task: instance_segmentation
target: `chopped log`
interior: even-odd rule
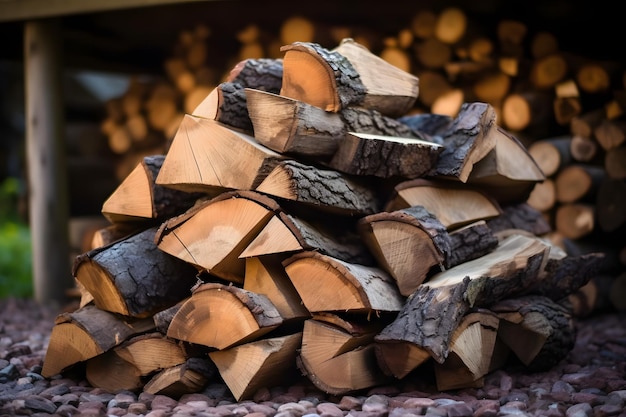
[[[435,362],[434,367],[437,389],[441,391],[471,387],[481,387],[485,384],[483,378],[491,369],[492,357],[494,352],[499,324],[499,318],[489,310],[479,310],[465,315],[452,335],[449,355],[442,364]]]
[[[561,81],[566,75],[568,71],[568,63],[562,54],[557,52],[535,60],[532,64],[529,76],[529,81],[538,89],[545,89],[553,87]]]
[[[491,195],[498,201],[504,203],[513,203],[526,201],[535,184],[546,179],[545,175],[524,146],[518,139],[498,126],[491,130],[496,142],[495,147],[483,158],[474,165],[469,177],[467,183],[479,187],[486,187]]]
[[[91,386],[113,392],[120,390],[134,391],[138,391],[142,388],[143,384],[139,370],[133,364],[118,356],[114,350],[109,350],[93,358],[87,360],[85,366],[85,377]]]
[[[418,78],[392,65],[370,52],[367,48],[351,39],[345,38],[334,50],[328,50],[315,43],[297,42],[282,47],[281,51],[285,52],[283,64],[283,82],[280,94],[321,108],[327,111],[336,112],[350,106],[359,106],[378,111],[386,116],[397,117],[407,113],[413,105],[418,95]]]
[[[419,41],[414,47],[414,52],[417,60],[425,69],[432,70],[436,70],[442,68],[451,61],[453,52],[451,46],[434,37],[433,37]]]
[[[555,230],[560,233],[565,237],[571,239],[579,239],[592,233],[596,226],[596,207],[588,203],[565,203],[557,206],[555,217]]]
[[[343,320],[348,326],[340,326],[338,319],[331,322],[315,319],[305,320],[302,338],[302,346],[296,361],[300,370],[316,387],[324,392],[337,395],[372,387],[389,381],[389,378],[380,371],[377,365],[373,340],[379,328],[377,322],[359,326],[359,332],[353,332],[351,322]]]
[[[550,213],[556,204],[556,193],[554,179],[548,178],[542,182],[535,184],[527,199],[526,203],[533,208],[543,213]]]
[[[250,58],[239,62],[230,72],[225,82],[230,82],[239,84],[246,88],[255,89],[275,94],[279,94],[282,86],[283,66],[282,59],[266,58]]]
[[[310,317],[310,313],[304,306],[296,289],[286,273],[282,264],[285,256],[262,256],[246,258],[245,275],[243,288],[248,291],[264,295],[272,302],[280,314],[285,323],[297,322],[298,323]]]
[[[461,8],[455,7],[446,7],[438,14],[435,26],[434,35],[436,38],[447,44],[454,44],[460,40],[465,34],[467,27],[467,17],[465,13]]]
[[[385,211],[389,212],[403,209],[413,206],[422,206],[428,211],[434,214],[437,219],[450,230],[472,223],[479,220],[483,220],[499,216],[502,212],[499,204],[483,192],[475,190],[468,186],[459,186],[457,182],[435,181],[423,179],[416,179],[399,183],[394,188],[393,194],[385,205]],[[463,210],[455,209],[464,206]]]
[[[365,242],[377,259],[380,266],[392,275],[402,295],[407,296],[414,292],[424,281],[434,268],[445,269],[484,255],[494,249],[499,242],[483,221],[478,224],[469,225],[448,234],[446,227],[432,214],[421,206],[413,206],[409,208],[389,213],[383,212],[364,217],[358,221],[359,231]]]
[[[182,213],[194,205],[196,201],[205,195],[201,193],[190,193],[165,187],[155,184],[156,178],[165,159],[165,155],[154,155],[145,157],[104,202],[101,211],[104,217],[112,223],[162,221]]]
[[[496,114],[494,108],[487,103],[464,103],[456,117],[445,129],[437,133],[442,137],[444,149],[439,156],[438,163],[431,172],[430,176],[453,178],[465,183],[468,179],[475,163],[484,158],[496,145],[497,137],[489,133],[495,129]]]
[[[606,173],[603,167],[587,164],[582,164],[571,164],[559,171],[555,178],[556,198],[559,203],[589,202],[595,200],[600,185],[606,175]]]
[[[345,125],[338,114],[326,111],[313,105],[287,97],[252,89],[246,89],[248,113],[253,125],[255,137],[260,143],[277,152],[298,155],[321,157],[330,157],[336,150],[339,142],[345,135]]]
[[[94,298],[95,305],[100,309],[133,317],[148,317],[161,310],[171,306],[188,296],[196,280],[197,271],[193,266],[159,249],[154,241],[157,228],[153,227],[107,246],[89,251],[78,256],[75,260],[73,268],[73,275]]]
[[[404,298],[399,292],[392,277],[383,270],[379,268],[350,263],[317,252],[305,251],[291,256],[282,262],[286,272],[299,294],[305,307],[312,313],[337,311],[350,312],[368,312],[372,311],[389,312],[396,312],[400,310],[404,302]]]
[[[182,395],[199,392],[218,374],[215,365],[207,358],[191,357],[183,364],[168,368],[161,371],[152,377],[143,387],[143,391],[149,394],[158,395],[164,395],[178,400]]]
[[[222,378],[237,401],[249,399],[261,388],[269,388],[294,381],[298,375],[296,364],[296,357],[302,342],[302,332],[284,336],[258,340],[227,349],[209,352],[209,357],[215,364]]]
[[[185,115],[163,163],[156,180],[156,184],[189,192],[212,192],[230,189],[250,190],[256,187],[283,157],[279,154],[261,145],[252,137],[229,128],[213,120],[189,115]]]
[[[252,341],[261,337],[282,324],[283,320],[276,308],[266,296],[254,293],[232,285],[226,285],[218,283],[204,283],[196,288],[189,299],[182,304],[176,313],[168,327],[167,336],[175,339],[197,344],[220,350],[226,349]]]
[[[419,94],[419,81],[418,77],[392,65],[374,54],[363,45],[350,38],[342,40],[334,50],[347,58],[358,74],[365,88],[365,95],[359,105],[368,109],[375,110],[389,117],[397,117],[407,114],[412,108]]]
[[[367,89],[358,72],[348,58],[336,51],[331,51],[315,43],[307,42],[295,42],[281,47],[281,51],[284,52],[283,65],[283,82],[281,88],[280,95],[292,98],[320,108],[326,111],[336,112],[351,105],[359,105],[364,101]]]
[[[548,370],[564,359],[574,346],[576,335],[576,329],[570,312],[565,308],[549,298],[540,296],[526,296],[502,301],[491,307],[493,311],[497,313],[501,320],[498,335],[525,366],[530,372],[540,372]]]
[[[339,148],[328,163],[329,167],[344,173],[356,175],[368,175],[383,178],[399,177],[409,179],[425,176],[436,165],[440,154],[444,151],[443,147],[435,143],[413,138],[403,138],[362,133],[349,132],[339,144]]]
[[[201,117],[216,121],[228,126],[239,130],[248,134],[252,134],[253,130],[253,125],[248,113],[246,92],[244,87],[240,84],[232,82],[222,82],[209,93],[195,108],[191,113],[192,116]]]
[[[143,229],[134,223],[115,223],[95,231],[93,235],[89,247],[85,250],[87,251],[109,245],[116,241],[129,237],[129,236],[137,233]]]
[[[556,174],[562,168],[567,166],[572,163],[572,156],[570,150],[572,139],[571,135],[562,136],[535,141],[527,148],[530,155],[537,164],[546,177],[550,177]]]
[[[501,115],[502,125],[511,131],[519,132],[522,131],[531,132],[536,136],[546,132],[549,125],[549,121],[553,118],[553,114],[552,110],[553,106],[552,96],[546,92],[528,90],[520,93],[513,93],[508,95],[503,101]]]
[[[572,137],[572,140],[570,146],[570,152],[574,160],[581,162],[589,162],[593,160],[598,154],[598,150],[599,146],[595,140],[590,138],[585,138],[584,136],[576,135]]]
[[[425,279],[433,266],[445,264],[450,255],[450,239],[445,226],[431,213],[422,206],[414,206],[409,208],[388,213],[383,212],[364,217],[358,221],[359,231],[363,239],[378,261],[379,265],[389,273],[395,280],[401,294],[409,297]]]
[[[365,215],[372,214],[380,210],[381,203],[372,188],[366,186],[358,179],[333,170],[319,168],[292,160],[286,160],[279,163],[256,188],[255,191],[302,204],[312,208],[340,215]]]
[[[47,378],[57,375],[73,365],[95,357],[111,349],[134,335],[149,332],[154,329],[154,322],[149,318],[139,319],[124,317],[102,310],[91,304],[83,307],[73,312],[62,313],[56,317],[51,333],[50,339],[44,360],[41,374]]]
[[[269,221],[275,212],[281,210],[275,201],[259,193],[252,191],[232,191],[223,193],[212,199],[195,206],[182,215],[170,219],[163,223],[156,232],[154,240],[161,251],[209,273],[239,284],[243,282],[245,263],[239,256]]]
[[[623,147],[614,148],[607,151],[605,156],[604,165],[606,172],[609,177],[622,180],[626,179],[626,146],[621,146]]]
[[[476,307],[488,307],[500,300],[516,296],[535,280],[547,255],[549,248],[538,240],[521,235],[513,235],[500,242],[495,250],[486,255],[434,275],[417,289],[407,300],[402,310],[394,321],[375,337],[380,351],[378,358],[387,364],[382,367],[400,375],[410,372],[430,357],[439,363],[443,363],[448,355],[452,334],[469,308]],[[389,344],[414,344],[412,350],[416,351],[423,350],[428,355],[397,356],[403,348],[394,345],[386,353]]]
[[[594,136],[602,148],[606,151],[619,147],[626,142],[626,121],[622,120],[615,120],[605,119],[594,129]]]
[[[282,212],[274,216],[241,253],[240,258],[282,253],[289,253],[305,251],[315,251],[352,263],[356,263],[364,265],[371,265],[375,263],[373,257],[361,240],[359,234],[352,229],[352,225],[341,224],[323,223],[307,221],[289,214]]]

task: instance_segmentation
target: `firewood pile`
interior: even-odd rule
[[[494,106],[480,101],[462,103],[456,116],[411,112],[419,96],[419,78],[381,58],[353,39],[345,38],[332,50],[311,42],[294,42],[283,46],[281,58],[243,59],[193,110],[183,115],[167,153],[146,156],[103,204],[102,213],[112,224],[95,235],[92,249],[77,257],[72,271],[82,294],[80,309],[57,316],[41,374],[47,377],[79,368],[92,385],[113,391],[124,389],[177,396],[202,389],[210,381],[223,380],[237,400],[249,398],[260,388],[286,384],[304,376],[325,393],[345,394],[433,372],[439,390],[481,386],[486,375],[514,360],[534,371],[547,370],[567,355],[575,340],[573,296],[602,270],[606,256],[600,251],[572,255],[550,239],[552,228],[541,212],[527,203],[531,191],[547,178],[524,144],[498,123]]]

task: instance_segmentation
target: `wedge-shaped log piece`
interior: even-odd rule
[[[166,155],[151,155],[143,158],[143,159],[104,202],[101,211],[105,218],[114,224],[118,223],[133,222],[161,221],[182,213],[194,205],[196,201],[205,195],[201,193],[189,193],[154,184]]]
[[[433,177],[440,177],[457,180],[463,183],[467,182],[475,164],[486,156],[496,145],[497,135],[493,134],[497,128],[495,109],[489,104],[476,102],[474,103],[464,103],[461,107],[456,118],[441,131],[432,133],[441,137],[444,149],[439,156],[438,163],[431,171],[429,175]]]
[[[352,263],[367,265],[374,265],[375,261],[367,247],[362,241],[359,235],[344,224],[335,224],[313,223],[280,211],[275,215],[241,254],[241,258],[291,252],[314,251]]]
[[[502,210],[498,203],[483,192],[450,181],[433,181],[420,178],[399,183],[395,186],[391,196],[385,206],[385,210],[390,212],[407,208],[413,206],[422,206],[431,213],[444,225],[450,230],[481,220],[489,219],[500,215]]]
[[[269,148],[277,152],[314,157],[330,157],[336,150],[340,141],[346,133],[345,126],[339,114],[326,111],[310,104],[287,97],[253,89],[246,89],[248,113],[253,125],[255,139]]]
[[[483,220],[448,233],[444,225],[433,215],[421,206],[413,206],[409,208],[388,213],[384,212],[364,217],[358,221],[358,229],[366,244],[377,259],[380,266],[393,276],[402,295],[409,296],[433,271],[446,269],[485,255],[497,247],[499,241]]]
[[[154,331],[154,324],[151,318],[137,319],[120,316],[100,309],[91,304],[70,313],[63,313],[57,316],[51,332],[50,339],[43,363],[42,373],[43,377],[51,377],[78,363],[95,357],[113,348],[134,335]]]
[[[306,251],[294,255],[284,261],[285,270],[293,283],[307,309],[311,312],[338,311],[351,312],[367,312],[371,311],[392,312],[400,311],[404,303],[404,298],[400,293],[392,277],[386,272],[380,268],[348,263],[320,253],[311,251]]]
[[[450,240],[445,226],[433,215],[421,206],[415,206],[389,213],[383,212],[367,216],[359,220],[358,229],[366,244],[370,249],[380,264],[395,280],[401,294],[407,296],[414,292],[417,287],[423,282],[433,266],[445,263],[450,251]]]
[[[93,296],[95,304],[99,309],[134,317],[148,317],[161,310],[171,306],[190,295],[191,289],[196,281],[197,270],[190,264],[159,249],[155,243],[156,226],[104,247],[95,249],[77,256],[74,263],[73,272],[74,277]]]
[[[524,230],[536,236],[542,236],[547,234],[553,230],[546,219],[543,213],[529,205],[527,202],[521,203],[509,204],[502,206],[502,211],[500,215],[487,220],[487,225],[496,233],[509,229]]]
[[[491,136],[495,137],[495,147],[483,158],[475,163],[469,177],[466,182],[475,186],[484,188],[499,201],[505,203],[518,203],[526,201],[536,184],[547,179],[529,152],[519,140],[498,126],[494,126],[490,131]]]
[[[258,143],[254,138],[244,133],[238,132],[213,120],[189,115],[185,115],[176,133],[157,177],[156,184],[189,192],[195,191],[204,192],[220,192],[229,189],[249,190],[255,188],[265,177],[283,156]]]
[[[183,364],[164,369],[152,377],[143,387],[143,391],[150,394],[168,396],[175,399],[179,399],[182,395],[200,392],[217,374],[217,370],[215,366],[209,358],[191,357]]]
[[[428,357],[417,355],[415,351],[421,349],[439,363],[443,363],[448,356],[452,335],[463,317],[471,307],[487,307],[503,299],[517,296],[523,292],[526,286],[526,282],[535,280],[548,256],[549,247],[539,240],[521,235],[513,235],[500,242],[493,252],[481,257],[436,274],[423,284],[410,296],[395,320],[376,337],[377,347],[380,352],[377,357],[382,361],[381,368],[387,369],[396,376],[405,375],[425,361]],[[416,345],[410,349],[389,346],[400,343]],[[405,358],[397,357],[398,353],[404,351],[408,353]]]
[[[328,320],[308,319],[304,324],[301,349],[297,359],[298,366],[303,374],[319,389],[330,394],[343,394],[362,389],[368,388],[388,382],[389,378],[381,372],[377,365],[374,349],[373,338],[380,329],[376,322],[366,326],[359,326],[359,332],[353,332],[354,326],[350,325],[350,321],[340,320]],[[348,326],[340,326],[341,322],[345,322]]]
[[[227,349],[207,353],[217,367],[222,378],[237,401],[251,398],[261,388],[270,388],[275,386],[284,385],[294,381],[298,375],[296,364],[296,356],[302,341],[302,331],[294,334],[254,341]]]
[[[188,359],[186,354],[180,343],[172,339],[166,337],[158,332],[133,337],[113,349],[117,356],[132,364],[140,371],[140,375],[145,376],[165,368],[171,367],[183,363]]]
[[[248,113],[246,92],[243,85],[235,82],[222,82],[212,90],[209,94],[192,112],[192,116],[201,117],[217,121],[232,128],[237,129],[248,134],[252,134],[253,130],[253,125]]]
[[[119,390],[138,391],[143,385],[140,372],[133,364],[118,356],[114,350],[110,350],[86,361],[85,368],[85,377],[91,386],[113,392]]]
[[[265,226],[279,208],[275,201],[259,193],[251,191],[233,191],[223,193],[212,199],[197,205],[182,215],[171,219],[163,223],[155,235],[155,242],[160,250],[219,277],[238,283],[243,282],[245,263],[239,256],[242,252]]]
[[[329,50],[315,43],[307,42],[296,42],[281,47],[281,51],[284,52],[283,63],[283,80],[280,95],[304,102],[330,112],[338,112],[342,109],[352,105],[359,105],[364,101],[367,90],[357,71],[347,58],[338,52]]]
[[[348,174],[359,175],[369,175],[381,178],[401,177],[411,179],[426,175],[437,163],[438,159],[444,148],[436,143],[413,138],[405,138],[354,132],[349,132],[339,144],[339,148],[328,163],[329,167]]]
[[[342,215],[366,215],[380,211],[380,203],[373,189],[366,186],[357,180],[334,170],[322,169],[291,160],[286,160],[278,164],[259,185],[255,190],[278,198],[294,201],[311,206],[317,209],[323,210]]]
[[[435,376],[438,390],[443,391],[455,389],[484,386],[484,376],[491,371],[491,363],[496,343],[499,319],[495,314],[487,310],[480,310],[466,314],[452,336],[450,352],[443,364],[434,363]]]
[[[300,297],[284,269],[282,262],[286,256],[280,256],[271,255],[267,256],[246,258],[245,272],[245,276],[243,288],[248,291],[264,295],[271,301],[279,312],[285,323],[302,321],[310,317],[310,314],[304,306]]]
[[[254,293],[232,285],[226,285],[218,283],[205,283],[196,288],[190,298],[182,304],[170,323],[167,333],[168,337],[217,349],[225,349],[255,340],[282,324],[283,320],[276,308],[266,296]]]
[[[347,58],[359,75],[362,83],[365,87],[365,96],[362,102],[358,103],[362,107],[376,110],[385,115],[392,117],[399,117],[408,113],[412,109],[419,94],[419,81],[418,77],[391,64],[370,51],[363,45],[350,38],[345,38],[334,50]]]
[[[498,335],[524,365],[532,371],[537,372],[547,371],[565,358],[574,346],[576,335],[576,329],[571,313],[562,305],[546,297],[530,295],[501,301],[492,307],[493,311],[497,313],[501,320]]]

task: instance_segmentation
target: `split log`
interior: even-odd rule
[[[245,263],[239,256],[280,208],[274,200],[253,191],[232,191],[226,192],[193,207],[184,214],[170,219],[162,224],[155,234],[154,240],[161,251],[209,273],[227,280],[238,283],[243,282]]]
[[[552,231],[551,227],[544,217],[541,212],[531,206],[527,203],[519,203],[506,205],[502,209],[500,215],[486,220],[488,226],[496,233],[509,229],[522,230],[526,231],[535,236],[542,236]]]
[[[133,317],[148,317],[158,311],[171,306],[188,296],[196,280],[197,271],[193,266],[159,249],[154,241],[157,228],[153,227],[110,245],[81,254],[74,260],[73,275],[94,298],[95,305],[100,309]]]
[[[255,293],[261,294],[267,297],[277,309],[285,323],[299,323],[310,317],[310,313],[304,306],[297,291],[285,271],[282,262],[286,256],[264,256],[246,258],[245,275],[243,289]]]
[[[124,317],[100,309],[93,305],[87,305],[73,312],[61,313],[55,320],[50,337],[50,341],[43,362],[42,375],[47,378],[59,374],[71,366],[97,356],[113,348],[134,335],[150,332],[154,329],[154,322],[149,318],[139,319]]]
[[[164,395],[178,400],[182,395],[200,392],[217,374],[216,366],[208,358],[192,357],[183,364],[164,369],[152,377],[143,387],[143,391],[149,394],[158,395]]]
[[[498,126],[491,129],[491,135],[495,137],[495,147],[484,157],[475,163],[466,183],[479,187],[485,187],[496,200],[502,203],[513,203],[526,201],[535,184],[546,179],[544,174],[522,143],[516,138]]]
[[[226,349],[209,352],[209,357],[215,364],[222,378],[237,401],[253,398],[254,394],[261,388],[269,388],[294,381],[299,375],[296,365],[296,356],[302,344],[302,331],[294,334],[258,340]]]
[[[256,188],[255,191],[302,204],[308,207],[339,215],[368,215],[379,211],[381,204],[373,189],[364,185],[359,179],[333,170],[319,168],[292,160],[287,160],[279,163]]]
[[[393,66],[371,52],[364,46],[348,38],[341,41],[340,45],[333,50],[328,50],[315,43],[295,42],[280,49],[284,52],[283,71],[283,82],[280,95],[296,99],[332,112],[337,112],[349,106],[358,106],[376,110],[385,115],[392,117],[398,117],[407,113],[413,105],[418,95],[418,77]]]
[[[232,285],[226,285],[218,283],[204,283],[197,287],[189,298],[180,307],[170,322],[167,332],[168,337],[220,350],[226,349],[258,339],[283,323],[283,319],[277,309],[266,296],[254,293]]]
[[[448,235],[446,228],[436,217],[421,206],[413,206],[409,208],[389,213],[384,212],[364,217],[358,223],[361,235],[381,266],[392,275],[402,295],[407,296],[414,292],[425,280],[434,267],[445,269],[486,254],[497,246],[498,241],[483,221],[481,229],[466,227]]]
[[[261,145],[252,137],[229,128],[213,120],[185,115],[163,163],[156,180],[156,184],[189,192],[219,192],[229,189],[249,190],[256,187],[279,161],[285,159],[283,156]]]
[[[196,201],[205,195],[201,193],[190,193],[165,187],[155,184],[156,178],[165,159],[165,155],[154,155],[145,157],[104,202],[101,211],[104,217],[112,223],[162,221],[182,213],[194,205]]]
[[[157,332],[132,337],[115,347],[94,358],[89,359],[86,363],[85,374],[87,379],[92,386],[105,389],[112,392],[122,389],[135,391],[143,387],[144,383],[142,378],[154,374],[163,369],[182,364],[188,359],[184,351],[176,341],[167,338]]]
[[[283,263],[286,272],[299,294],[305,306],[310,313],[339,311],[348,312],[368,312],[372,311],[389,312],[399,312],[404,302],[404,298],[399,292],[392,277],[383,270],[379,268],[350,263],[316,252],[306,251],[294,255],[286,259]]]
[[[556,174],[562,168],[567,166],[572,163],[572,157],[570,149],[572,138],[571,134],[557,137],[535,141],[529,146],[528,151],[531,156],[546,177],[550,177]]]
[[[377,366],[373,341],[374,337],[380,329],[379,324],[375,321],[371,323],[366,322],[356,325],[353,321],[336,318],[330,322],[326,321],[329,316],[317,316],[318,320],[314,318],[305,321],[302,338],[302,345],[297,359],[297,363],[300,370],[315,386],[324,392],[337,395],[372,387],[389,381],[389,377],[383,374]]]
[[[348,227],[340,222],[318,223],[313,223],[283,212],[281,212],[270,219],[265,226],[242,252],[239,257],[244,258],[282,253],[289,253],[307,251],[314,251],[352,263],[357,263],[363,265],[375,265],[374,259],[371,254],[361,240],[357,232],[351,229],[352,223]]]
[[[556,174],[555,179],[556,198],[559,203],[589,202],[595,200],[599,187],[606,175],[606,173],[603,167],[587,164],[571,164],[562,169]]]
[[[464,103],[456,117],[452,120],[450,124],[441,130],[433,133],[442,137],[444,149],[439,156],[438,163],[430,172],[430,176],[456,179],[464,183],[468,180],[475,164],[486,156],[496,145],[497,137],[490,133],[496,129],[496,115],[495,110],[491,105],[484,103]]]
[[[471,387],[482,387],[484,383],[484,378],[492,369],[492,359],[494,354],[499,324],[499,318],[492,312],[488,310],[479,310],[474,312],[470,312],[464,316],[451,338],[450,350],[448,356],[442,364],[435,362],[434,367],[437,389],[441,391]]]
[[[339,146],[333,157],[328,163],[329,167],[344,173],[356,175],[368,175],[383,178],[399,177],[410,179],[424,176],[437,165],[439,157],[445,148],[435,143],[413,138],[403,138],[362,133],[350,132],[339,142]]]
[[[574,346],[576,335],[576,330],[573,319],[569,311],[561,305],[546,297],[538,296],[527,296],[502,301],[491,307],[501,319],[498,335],[525,366],[531,372],[547,371],[564,359]]]
[[[190,113],[192,116],[201,117],[216,121],[233,128],[251,135],[253,132],[253,125],[248,113],[246,92],[244,87],[240,84],[232,82],[222,82],[209,93]]]
[[[436,181],[421,179],[416,179],[399,183],[394,188],[393,193],[385,205],[385,211],[389,212],[403,209],[414,206],[422,206],[431,213],[447,228],[451,230],[479,220],[483,220],[499,216],[502,211],[498,203],[483,192],[473,189],[469,186],[459,186],[457,182]],[[455,209],[462,206],[463,210]]]

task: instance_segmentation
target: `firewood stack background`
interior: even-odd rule
[[[43,369],[44,377],[79,369],[94,386],[178,395],[199,390],[210,381],[222,378],[237,400],[251,397],[257,389],[307,377],[322,391],[340,395],[396,380],[433,373],[439,390],[481,386],[484,375],[515,360],[533,371],[548,369],[566,355],[575,337],[573,320],[598,308],[624,308],[624,192],[623,68],[614,63],[589,61],[560,50],[557,38],[548,32],[529,33],[522,22],[499,21],[494,39],[477,30],[458,8],[437,12],[423,11],[393,39],[343,28],[327,28],[297,16],[285,22],[279,39],[270,39],[254,25],[239,34],[242,50],[231,61],[209,64],[206,42],[211,30],[200,26],[182,34],[172,59],[164,64],[168,81],[145,84],[134,82],[124,97],[111,102],[103,126],[112,150],[126,157],[118,172],[121,184],[104,204],[102,212],[112,225],[95,233],[90,250],[77,257],[73,271],[82,294],[80,309],[57,317]]]

